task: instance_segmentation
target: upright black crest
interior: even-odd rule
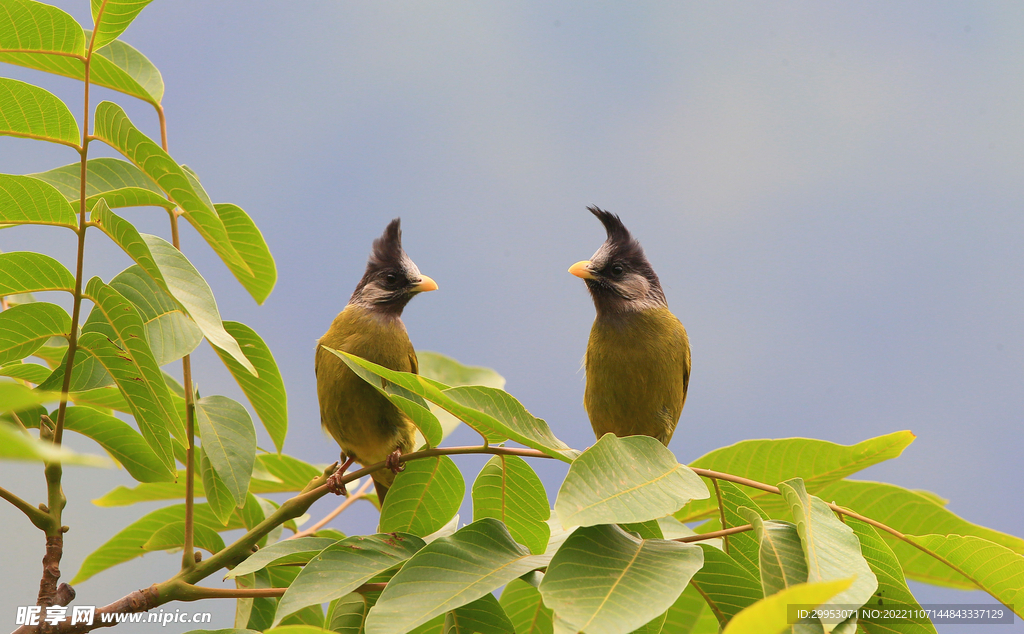
[[[621,220],[617,215],[594,206],[588,206],[587,209],[599,219],[606,228],[607,235],[609,242],[622,243],[627,243],[633,240],[632,236]]]
[[[374,240],[370,257],[368,263],[368,270],[379,268],[383,266],[396,266],[401,262],[403,251],[401,241],[401,235],[400,218],[395,218],[389,223],[380,237]]]

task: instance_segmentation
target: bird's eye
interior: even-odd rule
[[[391,286],[396,284],[398,278],[395,273],[387,273],[385,277],[385,281],[387,285]]]
[[[622,275],[624,271],[624,267],[620,264],[616,263],[611,268],[611,272],[613,276],[618,277]]]

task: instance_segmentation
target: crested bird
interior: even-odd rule
[[[365,272],[346,306],[334,319],[328,330],[318,341],[315,358],[315,369],[322,427],[335,439],[341,448],[342,465],[331,477],[332,490],[340,494],[345,493],[340,481],[346,468],[354,461],[367,466],[386,460],[388,468],[371,474],[381,504],[397,473],[404,468],[399,461],[401,455],[413,449],[416,428],[411,420],[384,396],[358,376],[324,346],[352,354],[395,371],[418,373],[418,359],[401,317],[406,305],[416,294],[437,289],[437,285],[429,276],[423,275],[402,248],[400,219],[396,218],[389,223],[381,236],[374,241]]]
[[[584,364],[586,375],[584,404],[597,439],[610,432],[617,436],[650,435],[668,446],[679,419],[686,399],[691,363],[689,342],[684,326],[669,309],[661,285],[640,244],[630,233],[617,215],[592,206],[587,209],[600,220],[606,229],[607,239],[590,259],[574,263],[568,272],[584,280],[595,305],[596,317],[590,333]]]

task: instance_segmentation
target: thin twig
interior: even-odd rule
[[[31,522],[38,528],[45,531],[48,527],[50,520],[50,515],[20,498],[20,497],[5,489],[0,486],[0,497],[8,501],[17,508],[27,515]]]
[[[719,482],[716,478],[713,482],[720,516],[720,524],[722,529],[728,528],[726,520],[724,504]],[[729,542],[727,538],[723,537],[723,545],[725,554],[729,554]]]
[[[748,524],[747,525],[739,526],[716,531],[678,538],[670,540],[685,543],[692,543],[720,537],[724,538],[730,535],[752,530],[752,525]]]
[[[334,510],[309,528],[296,533],[285,539],[293,539],[311,535],[319,530],[331,521],[351,505],[357,500],[366,497],[366,493],[373,482],[372,478],[368,478],[360,487],[356,492],[350,495]]]

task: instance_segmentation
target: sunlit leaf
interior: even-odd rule
[[[326,548],[336,543],[333,539],[309,536],[281,541],[259,550],[252,554],[225,575],[225,579],[230,579],[256,571],[271,565],[304,564]]]
[[[139,51],[121,40],[116,40],[95,50],[91,61],[90,82],[122,92],[157,105],[161,100],[164,93],[164,83],[159,70]]]
[[[704,599],[691,583],[684,591],[668,611],[663,629],[664,634],[718,634],[719,624]]]
[[[647,436],[635,436],[620,438],[608,433],[575,460],[561,486],[555,505],[555,510],[564,527],[618,523],[641,522],[661,517],[675,512],[690,500],[710,497],[707,487],[689,468],[679,463],[668,449],[657,440]]]
[[[78,224],[75,211],[58,190],[46,183],[30,176],[23,176],[0,174],[0,224],[16,225],[23,224],[32,224],[56,226],[77,229]]]
[[[788,611],[790,605],[799,605],[816,606],[826,602],[830,598],[841,592],[851,584],[849,578],[830,582],[801,584],[759,601],[737,614],[723,630],[723,634],[781,634],[793,627],[789,620]]]
[[[198,470],[202,483],[202,491],[196,490],[193,495],[205,497],[212,511],[222,524],[228,524],[238,504],[228,487],[218,475],[204,449],[200,446],[198,450],[199,465]]]
[[[0,296],[36,292],[56,290],[74,292],[75,278],[65,266],[56,260],[41,253],[29,252],[8,252],[0,254]]]
[[[0,135],[6,135],[53,142],[69,146],[78,149],[80,140],[80,130],[68,107],[57,97],[44,89],[17,80],[0,77]]]
[[[280,623],[283,618],[306,606],[326,603],[347,594],[377,575],[407,560],[424,546],[424,542],[416,536],[402,533],[349,537],[324,549],[307,563],[281,599],[274,624]]]
[[[467,385],[480,385],[499,389],[503,389],[506,382],[504,378],[493,369],[482,367],[464,365],[451,358],[436,352],[428,351],[417,351],[420,375],[427,378],[451,387]],[[429,403],[430,410],[438,419],[443,429],[442,440],[450,434],[462,421],[434,403]]]
[[[521,579],[514,579],[506,585],[501,595],[500,603],[509,619],[514,625],[516,634],[553,634],[552,624],[553,611],[544,606],[541,595],[537,587]],[[540,573],[531,573],[541,578]]]
[[[476,600],[542,564],[542,560],[515,542],[502,523],[489,518],[472,523],[450,536],[438,539],[424,547],[410,559],[387,585],[376,605],[370,611],[366,623],[366,634],[401,634],[438,616]]]
[[[196,420],[206,455],[238,506],[243,505],[250,480],[255,459],[256,436],[250,416],[243,406],[229,398],[222,396],[207,396],[195,402]]]
[[[263,304],[275,286],[277,278],[276,265],[261,232],[245,211],[236,205],[225,203],[218,203],[213,206],[222,221],[232,245],[245,262],[247,269],[228,261],[226,263],[233,274],[258,304]]]
[[[473,484],[472,490],[474,522],[489,516],[505,523],[516,542],[526,545],[535,555],[544,553],[551,532],[546,522],[550,515],[549,503],[541,480],[525,460],[517,456],[495,455],[487,462]]]
[[[152,0],[91,0],[91,10],[95,30],[93,37],[92,46],[94,50],[99,48],[116,39],[131,23],[135,18]]]
[[[414,460],[404,464],[406,469],[398,474],[386,497],[381,512],[379,531],[383,533],[394,532],[410,533],[421,537],[434,532],[446,524],[459,509],[465,492],[465,483],[457,466],[447,455]]]
[[[163,366],[179,359],[195,350],[202,340],[202,333],[177,302],[149,275],[144,272],[137,264],[126,269],[113,278],[109,284],[136,307],[143,321],[148,342],[158,365]]]
[[[86,191],[87,200],[90,208],[95,200],[113,192],[139,190],[145,191],[166,201],[161,190],[153,180],[133,164],[116,158],[101,157],[87,160]],[[76,162],[61,167],[29,175],[53,186],[69,201],[78,201],[80,194],[81,162]],[[109,197],[107,201],[109,207],[117,207]]]
[[[94,440],[122,464],[132,477],[141,482],[171,482],[175,476],[174,472],[168,469],[139,433],[125,422],[115,417],[98,411],[89,407],[67,407],[65,414],[65,430],[76,432]]]
[[[86,39],[82,28],[70,15],[56,7],[29,0],[5,0],[0,17],[0,52],[17,51],[26,51],[59,55],[85,56]],[[0,61],[7,61],[4,57],[0,55]]]
[[[10,377],[37,385],[47,378],[51,372],[46,366],[30,363],[23,363],[19,361],[15,361],[6,365],[0,366],[0,376]]]
[[[553,609],[555,614],[575,631],[584,631],[590,634],[618,634],[639,628],[668,610],[680,595],[692,575],[701,568],[704,558],[700,546],[671,541],[638,539],[613,524],[579,528],[567,539],[551,561],[539,587],[545,605]]]
[[[700,545],[704,554],[704,565],[694,576],[691,582],[704,598],[711,611],[722,625],[726,623],[741,610],[763,598],[761,582],[742,565],[719,549],[705,543]]]
[[[59,462],[67,465],[74,464],[87,466],[108,467],[112,466],[110,462],[102,457],[76,453],[62,447],[55,447],[52,442],[41,440],[21,432],[6,424],[0,424],[0,460],[17,460],[24,461]],[[13,394],[9,387],[24,387],[16,384],[0,383],[0,410],[11,411],[15,409],[8,404],[16,401],[8,401],[7,397]],[[15,400],[20,395],[13,395]]]
[[[71,327],[70,317],[64,309],[57,305],[43,302],[15,305],[0,313],[0,365],[28,357],[41,347],[53,336],[69,335]]]

